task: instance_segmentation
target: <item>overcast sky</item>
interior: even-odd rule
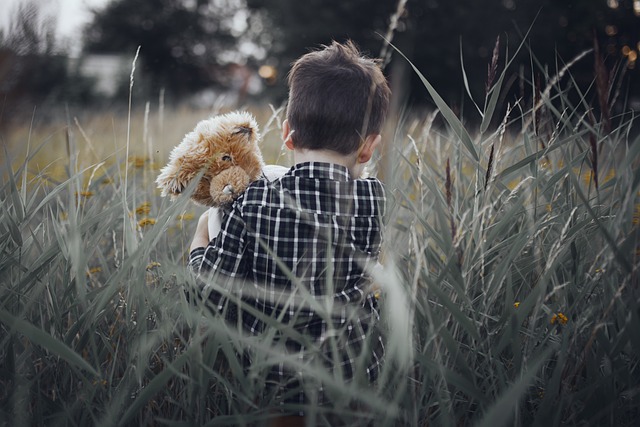
[[[74,40],[78,40],[78,32],[84,24],[88,22],[91,16],[88,10],[89,7],[102,6],[110,0],[32,0],[39,4],[43,13],[52,14],[57,20],[57,33],[59,38]],[[0,0],[2,7],[0,7],[0,24],[3,28],[7,28],[17,7],[17,5],[26,0]]]

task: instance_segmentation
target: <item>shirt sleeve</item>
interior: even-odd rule
[[[202,261],[200,265],[199,272],[201,274],[208,272],[219,274],[233,278],[241,278],[245,276],[247,272],[244,259],[246,242],[246,231],[245,224],[237,203],[236,203],[228,214],[225,214],[222,223],[222,227],[219,234],[210,241],[208,246],[202,252],[198,250],[199,248],[194,249],[196,258],[202,253]]]
[[[197,276],[197,280],[201,288],[200,293],[228,319],[233,319],[236,311],[233,304],[227,307],[228,293],[238,291],[236,280],[247,276],[246,261],[244,260],[246,236],[245,224],[239,211],[234,204],[234,209],[223,217],[221,230],[219,234],[212,239],[207,246],[193,249],[189,256],[188,266]]]
[[[200,247],[193,249],[189,255],[188,266],[190,270],[197,274],[199,272],[202,262],[205,250],[205,247]]]
[[[247,269],[243,267],[245,263],[244,257],[246,242],[246,227],[236,203],[230,213],[224,215],[220,233],[211,240],[206,248],[204,247],[196,248],[190,253],[189,260],[189,266],[196,274],[203,274],[209,272],[222,275],[231,278],[241,278],[246,275]]]

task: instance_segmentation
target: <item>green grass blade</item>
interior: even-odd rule
[[[498,399],[487,411],[478,425],[481,427],[498,427],[511,425],[513,418],[515,409],[531,384],[542,366],[548,359],[554,351],[554,348],[549,347],[531,361],[526,370],[519,379],[506,390],[501,395]]]
[[[477,165],[479,162],[479,156],[468,132],[462,123],[444,100],[426,78],[414,64],[396,47],[393,44],[389,43],[411,66],[433,99],[444,118],[449,124]]]
[[[79,355],[61,341],[56,339],[42,330],[28,322],[13,316],[4,310],[0,308],[0,320],[8,326],[8,328],[27,337],[33,344],[41,346],[52,353],[56,354],[73,366],[90,373],[96,377],[100,377],[100,374]]]
[[[590,206],[589,202],[580,188],[580,184],[574,174],[570,172],[571,179],[575,191],[578,197],[583,203],[584,207],[595,223],[602,234],[605,240],[613,252],[618,263],[630,274],[632,273],[633,269],[627,258],[620,250],[614,239]]]

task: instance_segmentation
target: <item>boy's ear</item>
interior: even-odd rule
[[[381,134],[371,134],[366,137],[359,150],[358,154],[357,163],[367,163],[371,158],[375,150],[381,142]]]
[[[286,147],[291,150],[295,149],[294,148],[293,141],[291,137],[293,132],[292,131],[289,124],[287,119],[285,119],[282,124],[282,138],[284,142]]]

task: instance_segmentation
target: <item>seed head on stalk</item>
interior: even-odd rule
[[[494,142],[491,146],[487,167],[485,178],[484,190],[486,191],[487,188],[490,180],[493,166],[494,154],[495,143]]]
[[[497,66],[499,55],[500,37],[498,36],[493,50],[491,62],[487,65],[488,71],[487,75],[487,79],[485,87],[485,93],[488,94],[490,90],[496,75],[497,70]]]

